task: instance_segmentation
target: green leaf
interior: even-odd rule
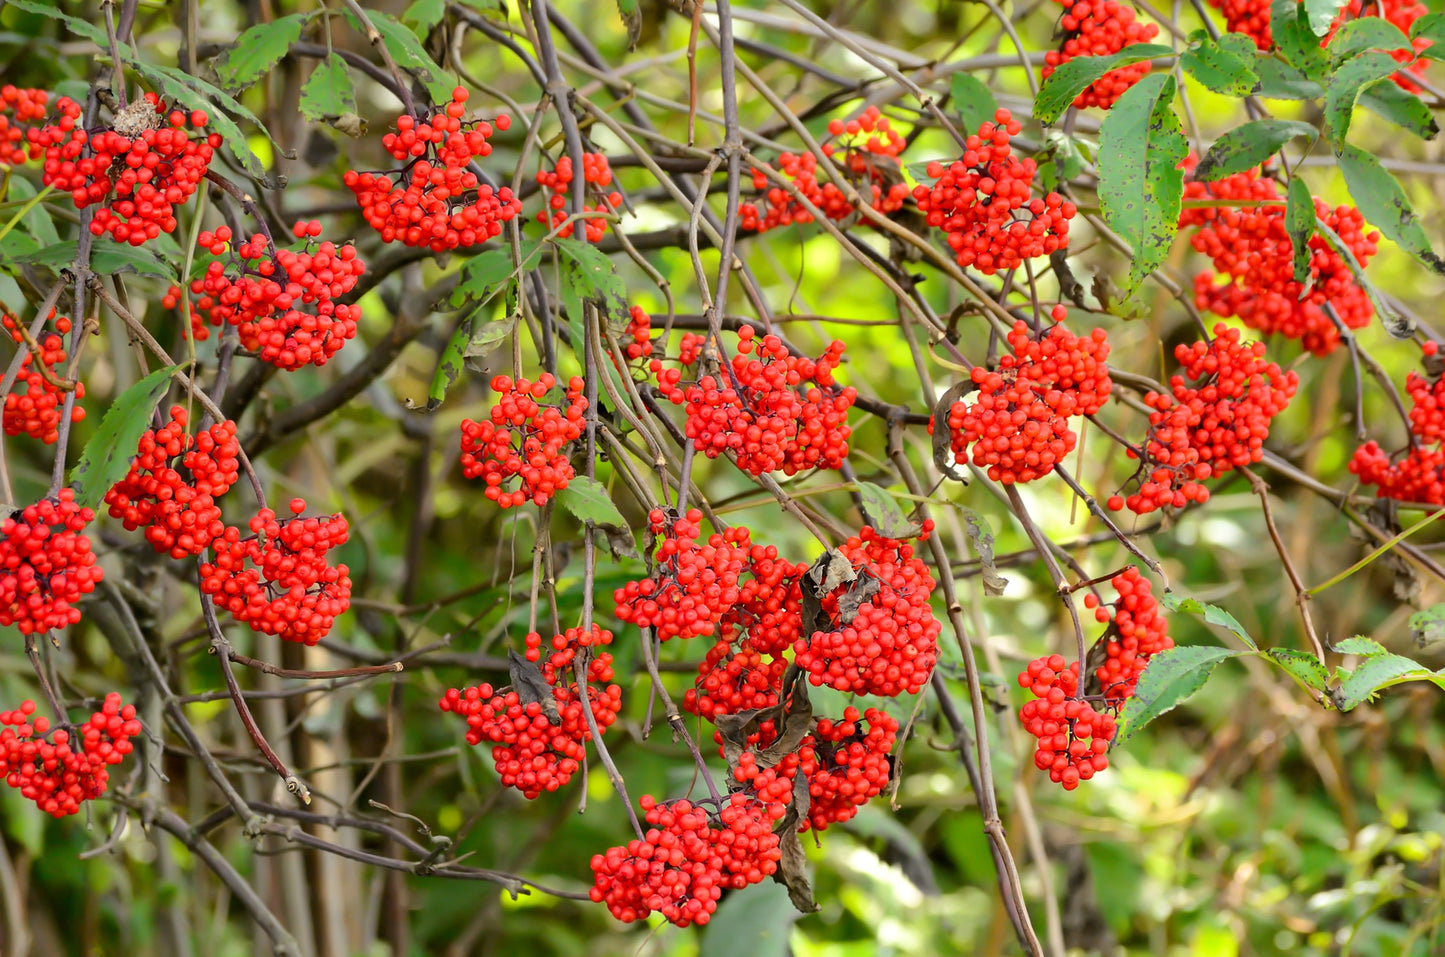
[[[1410,41],[1400,29],[1390,22],[1378,16],[1365,16],[1344,23],[1331,40],[1326,50],[1332,61],[1337,64],[1361,52],[1368,50],[1394,51],[1399,50],[1413,50]]]
[[[1354,636],[1336,643],[1331,650],[1341,654],[1347,654],[1371,657],[1388,654],[1387,649],[1377,641],[1363,636]]]
[[[425,36],[444,18],[447,4],[445,0],[414,0],[401,15],[402,22],[408,25],[420,36]]]
[[[1204,686],[1213,670],[1221,662],[1244,653],[1223,648],[1208,646],[1180,646],[1163,651],[1152,658],[1139,678],[1134,695],[1127,700],[1119,716],[1114,746],[1122,745],[1150,722],[1182,703]]]
[[[1233,615],[1224,609],[1172,591],[1166,591],[1159,599],[1161,605],[1170,610],[1200,616],[1207,623],[1225,628],[1232,633],[1251,649],[1258,650],[1257,644]]]
[[[1261,53],[1256,56],[1255,71],[1259,79],[1258,95],[1264,98],[1295,101],[1316,99],[1324,95],[1324,88],[1293,65],[1281,61],[1268,54]]]
[[[1427,39],[1437,44],[1445,43],[1445,14],[1439,13],[1430,13],[1416,20],[1410,27],[1409,36],[1412,40],[1419,39]]]
[[[789,941],[792,925],[800,915],[790,901],[788,891],[778,883],[767,881],[727,893],[703,932],[698,957],[787,957],[791,952]]]
[[[1389,54],[1377,52],[1366,52],[1344,63],[1333,75],[1326,91],[1324,113],[1335,143],[1343,143],[1350,127],[1356,103],[1364,90],[1387,79],[1399,69],[1399,65]]]
[[[309,18],[309,14],[291,14],[267,23],[260,23],[242,32],[234,44],[219,59],[216,65],[217,76],[223,85],[231,89],[244,89],[260,79],[286,55],[292,44],[299,40],[304,26]]]
[[[1156,74],[1144,77],[1120,97],[1101,126],[1098,163],[1099,193],[1105,222],[1133,248],[1134,256],[1127,290],[1135,289],[1145,277],[1165,261],[1176,235],[1183,189],[1183,172],[1178,167],[1189,148],[1171,104],[1177,87],[1172,75]]]
[[[859,481],[856,486],[873,528],[887,538],[907,538],[918,534],[921,526],[908,520],[904,510],[889,492],[877,485],[869,482]]]
[[[323,122],[351,136],[360,136],[364,131],[364,125],[358,115],[354,87],[348,68],[340,56],[330,53],[315,69],[302,87],[299,102],[300,113],[311,122]]]
[[[540,251],[540,243],[535,240],[523,240],[521,245],[522,259],[520,266],[513,262],[510,248],[501,248],[486,250],[466,260],[462,267],[462,278],[450,297],[450,304],[457,307],[469,300],[479,303],[485,303],[493,297],[506,281],[529,269]]]
[[[1304,72],[1310,79],[1321,80],[1327,68],[1328,60],[1319,42],[1319,35],[1314,32],[1309,23],[1303,6],[1296,0],[1273,0],[1270,19],[1271,33],[1276,47],[1289,63]]]
[[[1369,657],[1344,679],[1334,693],[1333,700],[1340,711],[1348,711],[1373,697],[1377,692],[1393,685],[1420,679],[1432,680],[1439,684],[1445,681],[1432,670],[1408,658],[1387,652]]]
[[[87,444],[72,475],[72,485],[77,486],[76,503],[93,509],[101,503],[107,491],[126,474],[137,451],[141,435],[150,427],[152,414],[157,403],[167,390],[172,374],[181,366],[172,366],[154,371],[127,389],[111,403],[95,433]]]
[[[107,242],[98,242],[92,252],[90,267],[93,272],[102,275],[128,273],[168,280],[176,279],[174,264],[163,260],[145,248]],[[57,269],[67,267],[74,262],[77,250],[76,240],[64,241],[14,257],[15,261],[52,267]]]
[[[1314,235],[1317,216],[1313,197],[1308,187],[1299,176],[1295,175],[1290,180],[1288,190],[1288,200],[1285,217],[1285,227],[1293,246],[1293,279],[1301,283],[1309,283],[1311,275],[1312,253],[1308,246],[1309,239]]]
[[[1265,651],[1265,656],[1306,686],[1323,692],[1328,688],[1329,673],[1314,655],[1292,649],[1282,648],[1272,648]]]
[[[1431,248],[1429,239],[1407,196],[1396,180],[1371,153],[1349,144],[1340,144],[1334,151],[1352,198],[1364,217],[1383,234],[1437,273],[1445,273],[1445,263]]]
[[[86,21],[67,15],[54,3],[38,3],[31,0],[11,0],[5,5],[61,21],[70,32],[90,40],[109,57],[109,42],[104,30]],[[119,44],[120,53],[123,58],[132,53],[128,44]]]
[[[1147,60],[1174,56],[1175,52],[1170,47],[1154,44],[1133,44],[1109,56],[1088,56],[1078,57],[1059,66],[1043,83],[1035,100],[1033,114],[1035,118],[1046,125],[1054,123],[1083,91],[1111,70]]]
[[[634,50],[640,38],[642,25],[642,17],[637,0],[616,0],[617,9],[627,32],[629,50]]]
[[[1413,335],[1416,327],[1412,319],[1402,315],[1386,300],[1365,273],[1353,251],[1325,221],[1316,216],[1315,229],[1346,264],[1358,286],[1366,292],[1383,327],[1394,338],[1408,338]]]
[[[1291,139],[1303,136],[1312,142],[1318,135],[1316,128],[1310,124],[1296,121],[1267,119],[1246,123],[1226,133],[1219,138],[1200,161],[1194,172],[1194,179],[1200,181],[1213,181],[1256,167],[1275,154]]]
[[[1048,130],[1045,137],[1045,147],[1040,157],[1038,168],[1045,189],[1054,190],[1060,182],[1066,182],[1081,174],[1085,168],[1086,161],[1076,138],[1056,129]]]
[[[1304,0],[1303,5],[1305,15],[1310,29],[1316,37],[1322,37],[1326,35],[1348,0]]]
[[[398,67],[412,75],[426,87],[433,103],[438,106],[450,102],[453,89],[456,85],[426,51],[415,33],[390,16],[373,9],[368,11],[367,15]],[[365,29],[349,10],[346,15],[358,32],[366,35]]]
[[[625,519],[612,501],[605,487],[595,479],[580,474],[569,480],[567,487],[556,494],[557,502],[582,522],[590,522],[597,527],[628,528]]]
[[[564,281],[574,282],[582,297],[596,302],[615,324],[622,325],[630,319],[630,304],[626,286],[610,259],[593,245],[571,238],[559,238],[554,241],[563,258]]]
[[[960,71],[953,74],[950,83],[951,96],[955,110],[959,115],[962,122],[965,134],[975,131],[986,121],[992,121],[998,108],[997,101],[993,92],[987,85],[969,72]]]
[[[1251,39],[1238,34],[1226,33],[1216,41],[1200,30],[1197,42],[1181,54],[1181,64],[1192,77],[1208,89],[1225,95],[1244,96],[1252,92],[1259,79],[1253,69],[1255,48]],[[1239,46],[1242,39],[1245,49]]]
[[[1445,604],[1438,604],[1429,608],[1413,613],[1408,621],[1412,636],[1418,646],[1423,647],[1445,640]]]
[[[1430,140],[1439,135],[1440,129],[1429,107],[1416,95],[1406,91],[1394,82],[1382,82],[1371,87],[1360,95],[1358,103],[1375,114],[1407,130],[1421,139]]]

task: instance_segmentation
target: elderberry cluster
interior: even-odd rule
[[[131,740],[143,730],[133,705],[122,705],[121,696],[114,692],[107,695],[100,710],[72,731],[62,727],[52,731],[49,718],[34,717],[35,703],[27,699],[14,711],[0,711],[0,767],[8,785],[36,804],[39,809],[59,819],[79,812],[82,802],[103,796],[108,786],[109,768],[119,763],[134,750]]]
[[[103,576],[89,539],[82,530],[95,518],[93,510],[76,504],[72,488],[62,488],[55,497],[39,500],[0,522],[0,626],[14,625],[23,634],[39,633],[77,623],[82,615],[74,605],[83,595],[91,593]]]
[[[1059,26],[1064,38],[1061,49],[1047,52],[1041,76],[1045,80],[1060,66],[1078,57],[1111,55],[1129,46],[1150,41],[1158,34],[1158,26],[1139,22],[1133,8],[1116,0],[1057,0],[1065,8]],[[1145,62],[1120,67],[1105,74],[1077,96],[1072,105],[1079,109],[1095,106],[1108,110],[1119,97],[1150,71],[1151,63]]]
[[[574,178],[573,165],[570,158],[563,156],[552,171],[540,171],[535,179],[543,189],[546,205],[537,215],[537,220],[550,228],[558,229],[558,235],[565,238],[572,236],[575,224],[566,222],[569,215],[567,198]],[[605,155],[594,153],[583,153],[584,190],[590,185],[601,201],[594,207],[583,206],[585,211],[601,214],[608,214],[622,205],[622,194],[614,190],[602,192],[612,185],[613,175]],[[586,240],[591,243],[599,242],[607,230],[608,221],[603,215],[583,219]]]
[[[46,379],[35,367],[35,355],[26,349],[16,381],[16,388],[6,395],[3,412],[3,428],[6,435],[28,435],[49,445],[57,441],[66,393]],[[63,378],[68,355],[61,336],[71,331],[71,321],[65,317],[56,317],[51,311],[58,334],[45,333],[37,342],[41,364],[59,378]],[[2,314],[0,321],[16,343],[24,342],[18,320],[9,314]],[[72,404],[71,423],[85,419],[85,412],[78,401]],[[78,382],[74,385],[77,400],[85,395],[84,385]]]
[[[1402,455],[1390,456],[1372,439],[1356,450],[1348,466],[1363,484],[1377,486],[1377,497],[1436,505],[1445,505],[1445,379],[1424,376],[1412,371],[1407,376],[1406,389],[1411,401],[1411,409],[1408,415],[1409,445]],[[1422,345],[1425,356],[1432,359],[1439,354],[1438,344],[1430,340]]]
[[[705,543],[698,544],[702,512],[694,508],[681,518],[671,519],[662,509],[654,509],[649,516],[651,533],[661,539],[656,552],[653,576],[628,583],[614,592],[617,619],[644,628],[653,628],[658,640],[714,635],[725,614],[738,603],[740,595],[738,583],[750,545],[748,529],[736,527],[711,535]]]
[[[497,375],[491,382],[491,389],[499,395],[498,403],[490,411],[490,421],[464,420],[461,426],[461,464],[468,479],[483,478],[486,484],[485,496],[503,508],[519,506],[531,501],[541,507],[576,476],[565,449],[584,433],[587,401],[583,395],[584,381],[574,376],[568,383],[565,406],[543,405],[539,402],[557,385],[551,373],[543,373],[536,382]],[[519,486],[512,491],[504,487],[514,478],[519,479]]]
[[[25,163],[29,158],[27,142],[27,132],[29,125],[46,117],[48,111],[49,93],[45,90],[20,88],[7,84],[0,88],[0,164],[15,166]]]

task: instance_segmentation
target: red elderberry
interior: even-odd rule
[[[471,480],[480,477],[486,482],[485,496],[504,508],[519,506],[530,501],[541,507],[559,491],[566,488],[575,474],[565,448],[583,434],[587,401],[583,395],[584,381],[576,376],[568,381],[565,406],[540,404],[557,383],[551,373],[543,373],[536,382],[497,375],[491,382],[491,388],[500,397],[490,412],[490,421],[464,420],[461,426],[461,463],[464,475]],[[506,487],[514,478],[519,480],[518,487],[510,491]]]
[[[162,299],[162,304],[165,309],[177,309],[182,302],[187,302],[189,334],[194,341],[204,341],[209,338],[210,332],[206,317],[201,314],[193,304],[183,298],[181,287],[174,285],[170,285]]]
[[[882,792],[891,779],[893,765],[890,756],[900,726],[892,716],[876,708],[869,708],[861,715],[856,707],[847,707],[841,721],[819,720],[814,733],[804,739],[799,751],[799,772],[803,774],[808,784],[810,799],[809,813],[800,823],[800,830],[816,829],[820,831],[853,818],[864,804]]]
[[[1050,779],[1067,790],[1074,790],[1081,780],[1087,780],[1108,767],[1108,748],[1116,729],[1114,716],[1096,711],[1092,705],[1078,696],[1079,662],[1066,663],[1064,657],[1056,654],[1034,660],[1018,677],[1019,684],[1036,696],[1021,707],[1020,718],[1025,729],[1039,740],[1034,758],[1035,766],[1049,773]]]
[[[108,693],[100,710],[72,730],[64,727],[53,730],[47,717],[34,717],[35,703],[27,699],[14,711],[0,711],[0,767],[9,785],[42,810],[58,819],[79,812],[82,802],[99,798],[107,791],[109,768],[122,762],[133,750],[131,739],[143,730],[133,705],[123,705],[119,693]]]
[[[396,119],[395,132],[384,135],[382,144],[396,160],[406,163],[401,169],[387,173],[347,171],[342,181],[354,194],[366,220],[384,240],[440,252],[481,243],[500,234],[502,225],[521,212],[521,204],[508,186],[497,189],[481,182],[471,167],[475,159],[488,156],[493,149],[488,140],[498,130],[506,131],[511,119],[503,113],[491,123],[481,120],[464,121],[468,91],[458,86],[446,108],[423,121],[406,114]]]
[[[693,508],[685,516],[672,520],[659,508],[649,514],[651,533],[661,539],[656,550],[653,576],[629,583],[614,592],[617,619],[644,628],[652,628],[659,640],[715,635],[722,618],[740,601],[739,579],[751,547],[748,529],[737,526],[709,536],[705,543],[698,544],[702,512]]]
[[[84,528],[94,519],[94,511],[75,504],[73,490],[63,487],[53,499],[44,499],[17,512],[0,524],[0,626],[15,625],[22,634],[39,633],[77,623],[82,615],[74,605],[83,595],[90,593],[103,576]]]
[[[1045,80],[1061,65],[1078,57],[1111,55],[1129,46],[1152,40],[1159,33],[1157,25],[1138,23],[1133,8],[1115,0],[1058,0],[1065,9],[1059,25],[1063,35],[1061,49],[1047,52],[1041,76]],[[1119,97],[1150,71],[1151,63],[1145,62],[1120,67],[1105,74],[1077,96],[1072,106],[1079,109],[1095,106],[1108,110]]]
[[[1089,687],[1098,689],[1108,706],[1117,707],[1133,694],[1139,677],[1152,656],[1173,647],[1174,643],[1168,634],[1168,622],[1151,592],[1152,583],[1141,575],[1137,567],[1131,566],[1111,579],[1110,584],[1119,596],[1111,614],[1108,606],[1102,606],[1097,595],[1091,591],[1084,596],[1084,606],[1094,610],[1096,621],[1110,624],[1089,657]]]
[[[235,422],[229,420],[213,425],[193,437],[187,431],[188,412],[178,404],[170,409],[171,422],[159,429],[146,430],[139,441],[138,452],[126,476],[108,491],[104,500],[112,517],[121,519],[127,531],[145,527],[145,538],[157,552],[167,553],[175,559],[200,555],[225,529],[216,500],[230,488],[238,479],[239,453]]]
[[[35,355],[27,350],[22,359],[15,390],[6,395],[3,416],[3,428],[7,435],[25,434],[49,444],[57,442],[66,393],[48,381],[35,367]],[[61,337],[72,329],[70,319],[63,317],[54,318],[56,328],[61,335],[45,334],[38,341],[41,363],[59,378],[63,378],[68,355]],[[3,313],[0,321],[16,343],[24,342],[17,318]],[[72,404],[71,423],[84,420],[85,412],[77,401]],[[86,395],[83,384],[76,382],[75,395],[77,400]]]
[[[1413,371],[1407,375],[1406,389],[1412,403],[1408,418],[1410,443],[1403,455],[1389,456],[1374,439],[1357,449],[1349,464],[1350,471],[1358,476],[1362,484],[1377,486],[1377,497],[1445,506],[1445,385],[1445,379],[1423,376]],[[1438,355],[1437,343],[1425,342],[1423,351],[1428,358]]]
[[[48,109],[49,93],[45,90],[20,88],[7,84],[0,88],[0,164],[15,166],[25,163],[29,157],[27,141],[27,131],[34,122],[45,119]]]
[[[615,190],[604,192],[613,183],[613,176],[607,158],[602,154],[584,153],[584,190],[588,185],[601,200],[596,206],[584,207],[584,211],[604,214],[583,219],[587,242],[594,243],[599,242],[607,230],[608,222],[605,216],[621,206],[623,197]],[[570,214],[568,196],[574,177],[572,163],[569,157],[561,157],[553,171],[540,171],[535,179],[543,188],[545,207],[537,214],[537,220],[552,229],[557,229],[560,237],[572,237],[575,224],[566,222]]]

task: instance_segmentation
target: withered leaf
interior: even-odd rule
[[[519,655],[512,649],[508,649],[509,672],[513,688],[517,693],[520,701],[524,706],[533,702],[538,702],[552,725],[560,725],[561,719],[553,688],[546,681],[538,665]]]
[[[860,571],[852,587],[838,598],[838,617],[841,625],[846,625],[852,622],[857,616],[861,607],[879,593],[881,585],[877,576],[865,569]]]
[[[953,405],[977,387],[968,378],[951,387],[940,397],[933,410],[932,456],[935,467],[945,476],[966,485],[969,479],[967,474],[956,469],[951,445],[952,436],[947,424],[949,413]]]
[[[787,755],[796,751],[804,738],[813,730],[813,714],[805,672],[791,665],[784,678],[780,717],[771,718],[779,731],[778,736],[772,744],[758,752],[756,760],[759,766],[765,768],[774,766]],[[760,721],[767,718],[760,716]]]
[[[747,737],[758,728],[760,714],[774,709],[750,709],[732,714],[722,714],[715,716],[714,722],[722,738],[723,756],[731,771],[735,768],[738,760],[747,748]]]
[[[791,829],[781,834],[780,852],[781,856],[777,870],[773,875],[773,880],[787,887],[790,900],[798,911],[805,914],[813,913],[820,909],[814,899],[808,872],[807,861],[796,830]]]
[[[993,548],[994,540],[992,532],[986,520],[976,512],[966,507],[959,507],[965,520],[967,536],[980,562],[983,584],[987,595],[996,597],[1004,593],[1008,580],[998,573],[994,560]]]

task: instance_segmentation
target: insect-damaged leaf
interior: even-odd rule
[[[358,136],[365,132],[365,124],[358,115],[354,87],[347,66],[340,56],[331,53],[318,65],[301,89],[299,108],[305,118],[314,122],[323,122],[349,136]]]
[[[1032,116],[1047,125],[1056,121],[1084,90],[1112,70],[1150,59],[1175,56],[1175,51],[1167,46],[1140,43],[1130,45],[1115,53],[1105,56],[1080,56],[1060,65],[1043,83],[1035,100]]]
[[[259,80],[286,55],[292,44],[299,40],[309,14],[291,14],[269,22],[256,24],[241,33],[233,46],[228,49],[217,62],[216,73],[223,85],[234,90],[243,89]]]
[[[909,521],[905,513],[893,496],[880,486],[869,482],[860,481],[856,484],[865,509],[874,529],[886,537],[897,539],[915,537],[921,529],[921,525]]]
[[[545,679],[537,664],[509,649],[508,654],[508,664],[511,683],[523,706],[534,702],[538,703],[551,724],[560,726],[561,718],[553,688]]]
[[[1214,181],[1258,166],[1276,153],[1292,138],[1304,136],[1313,141],[1318,135],[1316,128],[1310,124],[1296,121],[1267,119],[1246,123],[1226,133],[1218,139],[1196,166],[1192,178],[1202,182]]]
[[[1138,680],[1134,695],[1127,700],[1119,716],[1114,744],[1121,745],[1154,719],[1182,703],[1203,687],[1215,667],[1222,661],[1245,653],[1224,648],[1209,646],[1180,646],[1165,650],[1152,658]]]
[[[1436,273],[1445,273],[1445,262],[1432,250],[1429,239],[1410,201],[1394,176],[1385,169],[1374,155],[1350,143],[1336,146],[1335,154],[1351,196],[1363,216],[1386,237],[1396,243]]]

